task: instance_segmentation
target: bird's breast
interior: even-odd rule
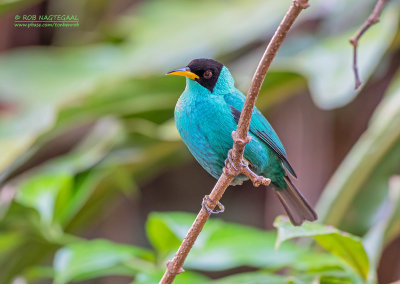
[[[236,124],[230,112],[229,108],[221,97],[217,96],[201,97],[194,97],[184,92],[177,103],[175,110],[175,120],[177,128],[184,142],[191,148],[189,144],[198,143],[209,145],[210,149],[219,155],[226,157],[226,154],[232,145],[232,141],[231,132],[236,129]],[[191,150],[196,150],[193,145]]]

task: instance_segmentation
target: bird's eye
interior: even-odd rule
[[[213,75],[211,70],[208,70],[204,72],[203,77],[206,79],[208,79],[212,77],[212,75]]]

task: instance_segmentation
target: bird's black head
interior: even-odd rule
[[[201,59],[195,59],[190,62],[185,68],[178,69],[168,72],[167,74],[184,76],[196,81],[201,85],[206,88],[211,92],[212,92],[218,80],[220,74],[223,67],[223,64],[215,60],[211,59],[199,58]]]
[[[202,59],[195,59],[190,62],[187,66],[190,70],[192,72],[199,76],[196,80],[199,84],[206,88],[211,92],[212,92],[216,84],[223,66],[221,63],[212,59],[206,59],[200,58]]]

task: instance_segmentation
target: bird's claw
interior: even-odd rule
[[[259,187],[261,185],[268,186],[271,182],[271,180],[262,176],[259,176],[252,171],[248,166],[248,164],[246,161],[247,165],[243,167],[242,168],[242,174],[246,175],[252,182],[255,187]]]
[[[263,176],[258,176],[254,179],[251,179],[252,182],[255,187],[259,187],[260,185],[269,186],[269,185],[271,182],[272,181],[268,178],[262,177]]]
[[[208,207],[207,202],[213,202],[209,197],[208,195],[205,195],[202,202],[202,208],[208,212],[210,214],[218,214],[224,212],[225,209],[223,205],[218,201],[217,205],[215,205],[219,207],[219,209],[215,210],[215,211]]]
[[[248,168],[249,164],[249,162],[243,159],[240,163],[241,167],[244,168]]]
[[[234,164],[232,160],[232,155],[231,157],[232,150],[232,149],[228,151],[227,160],[225,160],[225,166],[227,166],[227,162],[229,162],[229,163],[236,172],[237,172],[241,171],[238,169],[237,168]]]
[[[228,167],[228,161],[231,167],[236,173],[235,175],[239,174],[243,174],[247,176],[252,182],[255,187],[260,187],[258,186],[263,185],[267,186],[270,184],[271,180],[262,176],[259,176],[252,171],[249,167],[249,162],[244,159],[240,162],[239,167],[240,165],[240,169],[237,168],[234,164],[231,157],[232,149],[228,151],[228,153],[227,158],[225,162],[225,166],[224,171],[226,172],[224,173],[229,174],[230,169],[225,170]]]
[[[236,167],[233,162],[231,152],[232,154],[232,149],[228,151],[227,160],[225,160],[225,166],[227,166],[228,161],[229,163],[236,172],[240,172],[241,170]],[[249,163],[245,160],[242,160],[239,164],[241,168],[248,167]]]

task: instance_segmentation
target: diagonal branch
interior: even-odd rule
[[[361,85],[362,83],[359,75],[357,63],[357,51],[358,43],[361,37],[370,27],[378,22],[382,11],[385,5],[389,0],[378,0],[372,12],[363,24],[360,29],[354,37],[350,39],[350,42],[353,46],[353,69],[355,77],[355,89],[358,89]]]
[[[302,10],[309,6],[308,0],[293,0],[292,4],[268,45],[254,75],[244,104],[238,124],[237,131],[232,133],[234,142],[232,150],[228,154],[228,161],[225,166],[222,174],[208,197],[204,199],[207,204],[201,209],[178,250],[173,259],[167,263],[167,268],[164,275],[159,283],[165,284],[172,283],[176,275],[183,272],[182,266],[189,252],[211,213],[216,206],[227,188],[238,174],[246,174],[256,187],[261,184],[268,185],[270,180],[263,177],[259,177],[249,169],[243,159],[243,155],[246,144],[250,141],[248,134],[252,111],[266,74],[270,66],[273,59],[292,25]]]

